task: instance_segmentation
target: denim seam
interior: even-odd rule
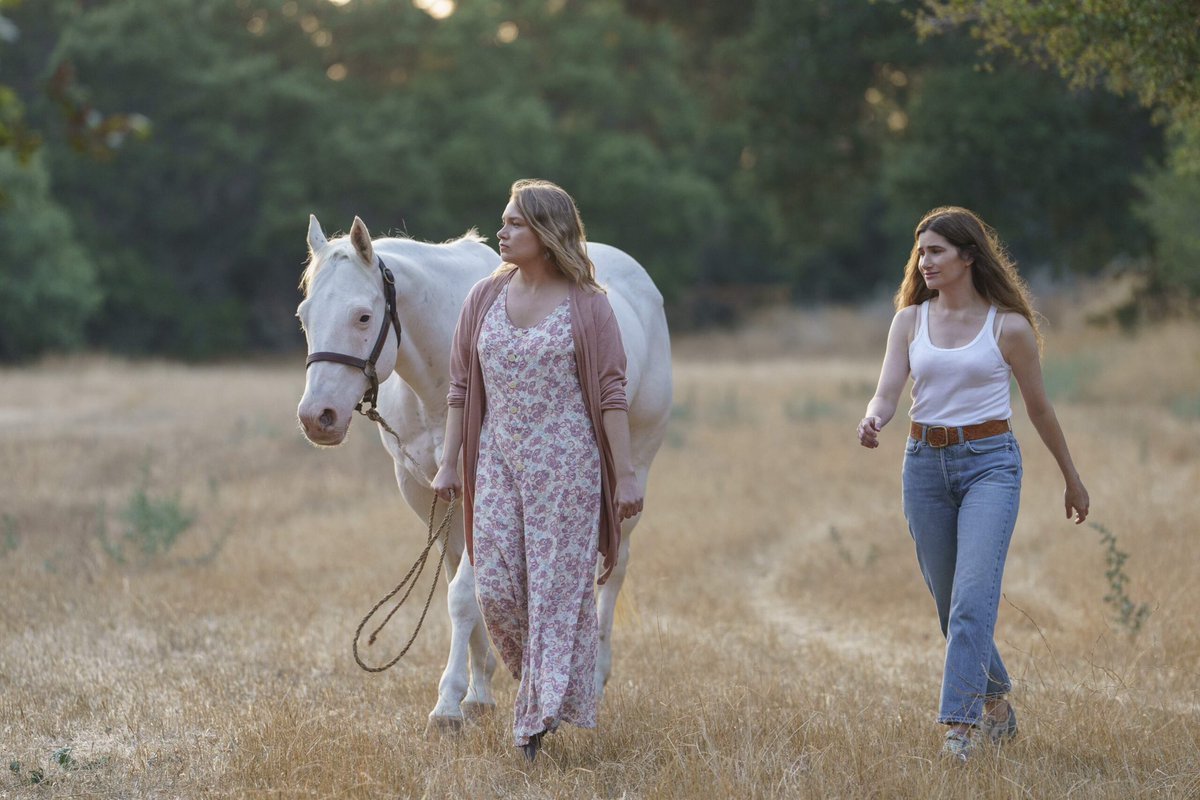
[[[1000,598],[1000,585],[1002,578],[1001,562],[998,558],[993,573],[993,582],[992,591],[997,598],[997,608],[992,627],[992,641],[995,641],[995,627],[998,621],[998,614]],[[1016,508],[1015,503],[1010,502],[1008,506],[1009,516],[1006,520],[1006,528],[1008,532],[1008,542],[1005,547],[1005,555],[1011,546],[1011,541],[1015,531],[1015,520]],[[1007,677],[1005,695],[1011,690],[1011,676]],[[1020,475],[1018,474],[1016,491],[1017,495],[1017,500],[1019,503],[1020,483]],[[984,696],[987,697],[987,683],[991,682],[990,674],[985,681]]]
[[[997,559],[993,569],[993,580],[990,593],[997,597],[996,608],[996,613],[993,618],[991,635],[990,639],[994,642],[995,638],[995,627],[998,621],[998,614],[1000,597],[999,588],[1002,577],[1001,560]],[[1008,544],[1005,548],[1006,553],[1010,546],[1015,526],[1015,510],[1014,505],[1011,501],[1008,505],[1009,515],[1005,521],[1005,528],[1008,532]],[[994,680],[985,666],[985,677],[982,697],[988,697],[987,686]],[[1011,691],[1011,678],[1007,681],[1008,685],[1005,692]],[[1019,500],[1019,478],[1017,490]]]
[[[946,462],[946,452],[945,448],[941,448],[938,453],[938,462],[943,480],[943,486],[950,501],[957,507],[961,507],[961,502],[955,500],[953,488]]]

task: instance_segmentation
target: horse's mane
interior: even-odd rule
[[[402,232],[371,241],[376,242],[382,239],[398,239],[436,246],[449,246],[464,241],[484,244],[488,238],[482,235],[473,227],[461,235],[439,243],[421,242]],[[317,260],[315,252],[310,250],[308,257],[305,263],[298,287],[306,299],[321,264],[327,259]],[[352,248],[348,234],[338,234],[328,239],[327,247],[337,245],[343,250],[348,245]]]

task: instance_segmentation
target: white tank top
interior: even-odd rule
[[[909,350],[910,369],[914,380],[910,416],[913,421],[927,425],[966,426],[992,420],[1008,419],[1011,415],[1010,390],[1011,368],[1002,355],[997,343],[994,331],[996,308],[992,306],[980,331],[970,343],[962,347],[945,349],[934,346],[929,337],[928,300],[919,306],[918,329]]]

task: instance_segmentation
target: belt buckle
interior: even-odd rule
[[[946,447],[949,443],[949,436],[947,426],[941,425],[935,426],[927,426],[925,430],[925,441],[931,447],[938,449]],[[940,442],[934,438],[935,432],[940,432]]]

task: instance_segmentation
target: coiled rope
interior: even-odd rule
[[[424,622],[443,568],[449,527],[459,497],[453,495],[435,532],[434,526],[438,497],[435,492],[427,519],[427,541],[422,551],[401,581],[372,607],[356,628],[353,641],[353,655],[358,666],[367,672],[378,673],[391,668],[405,656],[414,642]],[[399,654],[379,667],[366,664],[360,655],[359,644],[363,630],[376,612],[400,592],[405,592],[367,639],[367,647],[373,646],[379,634],[410,596],[424,570],[433,547],[440,542],[437,565],[424,606],[413,632]],[[395,438],[404,457],[419,471],[419,463],[408,452],[400,438],[375,409],[371,408],[362,413],[380,425]],[[426,478],[427,485],[432,483]]]

